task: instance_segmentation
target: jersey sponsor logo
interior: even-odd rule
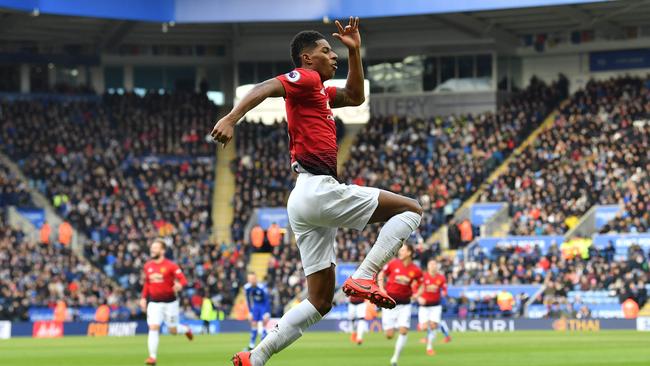
[[[438,290],[439,286],[435,285],[436,284],[426,285],[426,291],[429,292],[436,292]]]
[[[290,81],[295,83],[296,82],[300,79],[301,76],[300,73],[295,70],[285,74],[286,78]]]
[[[411,277],[402,275],[398,275],[396,276],[395,277],[395,282],[399,284],[407,285],[410,284],[411,280]]]
[[[162,274],[158,273],[152,273],[149,277],[149,278],[152,283],[160,283],[164,282],[164,277]]]

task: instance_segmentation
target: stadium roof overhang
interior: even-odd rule
[[[397,48],[432,51],[453,51],[489,49],[513,49],[521,45],[522,38],[527,35],[599,28],[612,35],[623,34],[628,26],[650,27],[650,0],[600,1],[595,2],[522,0],[517,2],[517,6],[531,6],[535,4],[560,4],[564,5],[513,8],[513,2],[509,0],[477,1],[472,0],[447,2],[410,0],[408,12],[423,12],[417,15],[385,17],[381,11],[405,15],[407,11],[390,4],[405,4],[399,1],[359,0],[335,1],[320,1],[298,2],[285,0],[271,1],[252,0],[246,1],[174,0],[118,0],[104,1],[68,0],[64,1],[44,0],[0,0],[0,7],[8,7],[15,10],[0,10],[0,46],[4,43],[34,43],[50,45],[90,45],[99,52],[122,45],[153,44],[213,44],[237,42],[265,44],[268,48],[274,46],[277,39],[282,39],[281,49],[284,56],[288,36],[301,29],[315,29],[326,33],[332,30],[332,24],[324,24],[321,14],[330,14],[331,18],[342,18],[342,11],[360,10],[355,15],[372,18],[361,21],[366,45],[374,51],[384,49],[388,55]],[[185,17],[186,23],[177,23],[160,19],[172,19],[181,13],[179,5],[193,7],[195,14],[220,14],[232,21],[200,22],[198,18]],[[50,15],[74,10],[74,15],[83,15],[88,8],[94,9],[94,17]],[[108,16],[114,11],[133,16],[140,14],[140,18],[115,19]],[[277,9],[266,11],[271,2]],[[259,21],[267,16],[276,21]],[[209,10],[220,4],[220,10]],[[236,13],[244,14],[234,21]],[[261,17],[253,22],[252,16]],[[35,5],[43,8],[33,9]]]
[[[99,0],[92,1],[82,0],[0,0],[0,7],[43,14],[49,14],[142,21],[188,23],[299,21],[320,20],[326,18],[345,18],[352,15],[366,18],[479,11],[560,5],[608,1],[602,0],[520,0],[515,2],[508,0],[462,0],[450,1],[410,0],[406,2],[390,0],[313,0],[307,1],[277,0],[273,1],[261,0]]]

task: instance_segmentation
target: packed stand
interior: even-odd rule
[[[46,195],[64,219],[91,239],[84,249],[89,259],[128,291],[128,298],[139,297],[141,269],[148,256],[147,243],[153,238],[161,236],[170,238],[175,249],[168,254],[182,266],[192,286],[187,292],[187,296],[202,295],[208,287],[216,302],[228,309],[243,280],[238,274],[245,267],[246,255],[240,244],[219,246],[209,242],[212,223],[210,210],[214,180],[214,145],[204,139],[205,125],[217,117],[217,108],[204,96],[183,93],[172,95],[107,95],[97,99],[52,101],[40,100],[0,102],[0,140],[4,151],[17,162],[34,187]]]
[[[549,86],[534,77],[528,88],[504,105],[495,113],[486,113],[478,115],[432,117],[425,120],[411,118],[381,117],[372,118],[363,131],[359,133],[357,143],[353,146],[349,160],[340,174],[344,180],[355,184],[373,186],[418,199],[424,208],[425,214],[418,233],[425,239],[449,218],[465,199],[475,192],[488,175],[541,123],[547,114],[566,94],[566,79],[561,75],[560,81]]]
[[[233,240],[241,240],[244,236],[244,229],[254,209],[260,207],[272,207],[285,206],[290,191],[294,183],[294,178],[292,174],[288,142],[286,122],[279,122],[269,125],[260,122],[244,121],[237,126],[235,143],[238,156],[231,163],[231,168],[235,177],[235,193],[233,199],[234,219],[231,227]]]
[[[511,226],[510,233],[516,235],[536,235],[563,234],[576,225],[580,217],[595,204],[616,204],[638,199],[645,200],[647,189],[641,188],[626,192],[626,183],[640,170],[647,170],[650,163],[650,124],[643,122],[650,117],[650,79],[644,79],[623,77],[604,81],[590,81],[584,89],[574,95],[570,103],[564,107],[554,123],[537,138],[535,142],[510,164],[507,171],[488,188],[480,200],[491,202],[507,201],[510,205]],[[632,224],[638,218],[639,224],[648,211],[637,201],[637,208],[632,209]]]
[[[650,252],[646,253],[638,246],[630,247],[627,260],[614,261],[614,247],[608,247],[600,250],[592,247],[579,255],[575,255],[569,251],[563,251],[563,247],[553,244],[545,254],[539,248],[525,249],[518,247],[497,247],[490,253],[486,253],[477,246],[464,258],[442,258],[441,266],[444,270],[449,285],[459,286],[504,284],[509,285],[531,284],[544,285],[546,289],[536,298],[532,299],[532,304],[542,304],[548,308],[548,317],[566,316],[566,311],[573,312],[570,317],[587,316],[589,308],[579,300],[569,296],[572,291],[605,291],[609,296],[617,298],[620,303],[628,299],[633,299],[641,309],[648,300],[646,286],[650,281],[650,272],[649,268]],[[501,316],[494,296],[471,300],[466,297],[456,299],[450,298],[447,303],[446,314],[453,317],[492,316]],[[524,305],[530,298],[525,294],[513,294],[516,298],[515,315],[524,316]]]
[[[601,229],[601,233],[615,232],[618,233],[638,233],[650,231],[650,176],[648,173],[650,168],[650,164],[646,164],[645,168],[637,168],[626,184],[624,193],[622,197],[623,211]]]
[[[6,210],[8,206],[25,207],[31,207],[33,205],[29,191],[29,187],[12,173],[8,167],[0,163],[0,222],[3,222],[3,218],[5,215]]]
[[[105,274],[87,262],[83,261],[68,248],[62,245],[42,244],[29,240],[23,232],[3,225],[0,229],[0,318],[16,321],[29,321],[29,308],[42,307],[53,309],[59,301],[64,301],[68,308],[76,308],[88,306],[95,307],[105,304],[115,308],[127,308],[135,318],[138,311],[135,299],[127,297],[122,289],[109,280]],[[77,315],[72,311],[66,316],[66,320],[73,320]],[[116,318],[119,313],[113,313]]]

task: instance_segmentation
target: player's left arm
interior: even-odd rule
[[[348,59],[349,69],[346,84],[344,88],[337,88],[335,98],[330,104],[331,108],[335,108],[360,105],[365,101],[364,84],[364,76],[360,50],[361,46],[361,39],[359,31],[359,18],[350,17],[349,23],[344,29],[338,20],[335,22],[338,29],[338,33],[333,33],[333,36],[341,41],[348,49]]]

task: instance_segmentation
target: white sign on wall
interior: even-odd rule
[[[9,321],[0,321],[0,339],[7,339],[11,338],[12,323]]]

